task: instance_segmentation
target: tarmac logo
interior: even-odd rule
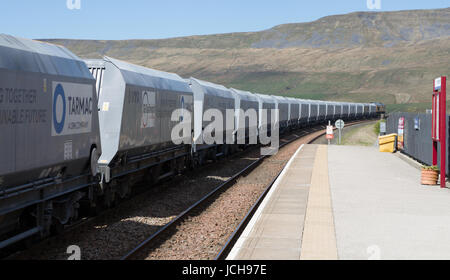
[[[52,136],[57,136],[87,133],[91,131],[92,109],[94,108],[93,91],[93,85],[80,84],[57,82],[53,82],[52,111]]]

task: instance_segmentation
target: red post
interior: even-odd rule
[[[441,141],[440,139],[441,146],[440,153],[441,151],[440,170],[440,184],[441,188],[447,187],[445,182],[446,178],[446,122],[447,124],[446,115],[446,78],[444,75],[441,79],[440,106],[441,104],[440,117],[440,128]]]
[[[432,163],[433,165],[437,165],[437,153],[438,146],[437,142],[439,141],[437,134],[438,135],[436,127],[437,125],[437,113],[439,110],[436,105],[437,105],[437,101],[438,97],[436,92],[435,94],[435,83],[433,80],[433,84],[432,105],[432,133],[431,131],[432,137],[433,155],[432,159]]]
[[[438,141],[440,144],[440,184],[441,188],[445,188],[446,168],[446,122],[447,124],[446,115],[446,78],[447,77],[443,76],[439,78],[434,80],[433,85],[432,113],[432,129],[433,151],[433,165],[437,165],[437,158],[438,154],[437,151]]]
[[[433,141],[433,160],[432,164],[435,165],[437,165],[437,153],[438,153],[437,149],[438,145],[436,141]]]

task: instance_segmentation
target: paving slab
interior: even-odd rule
[[[404,160],[394,154],[386,153],[381,153],[374,147],[342,146],[331,145],[328,150],[328,166],[338,252],[339,259],[450,259],[450,189],[441,189],[437,186],[425,186],[420,184],[420,171]]]
[[[307,202],[311,180],[312,167],[314,163],[317,145],[303,145],[296,153],[288,164],[288,166],[276,181],[242,234],[227,258],[237,260],[241,259],[250,260],[299,260],[306,209]]]
[[[333,260],[337,259],[337,248],[335,235],[335,231],[331,201],[331,196],[328,175],[327,145],[318,146],[313,169],[307,205],[304,229],[302,240],[301,255],[301,260]]]
[[[228,259],[262,260],[307,259],[450,259],[450,189],[442,189],[438,186],[425,186],[420,184],[420,170],[409,160],[399,154],[381,153],[375,147],[304,145],[290,162],[289,166],[280,177],[261,205],[231,252]]]

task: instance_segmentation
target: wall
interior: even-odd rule
[[[399,112],[391,113],[387,119],[386,128],[387,134],[394,133],[398,133],[398,121],[400,117],[405,117],[404,138],[404,148],[402,152],[412,157],[422,163],[428,165],[432,165],[432,141],[431,136],[432,114],[405,113]],[[446,124],[447,132],[446,151],[447,149],[446,172],[449,176],[449,143],[450,139],[449,126],[450,117],[448,115]],[[414,128],[414,120],[417,116],[420,122],[420,126],[418,130]],[[440,153],[440,148],[438,148],[438,164],[440,167],[440,161],[439,157]]]

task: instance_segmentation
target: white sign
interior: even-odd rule
[[[416,130],[420,130],[420,121],[419,117],[415,117],[414,120],[414,129]]]
[[[334,134],[333,130],[333,126],[327,126],[326,130],[326,134],[329,135],[333,135]]]
[[[436,79],[435,78],[434,89],[435,90],[440,90],[441,88],[441,77],[440,77]]]
[[[326,139],[333,139],[334,137],[333,126],[329,125],[328,127],[327,125],[326,134],[327,132],[326,136]]]
[[[64,160],[72,160],[73,158],[73,145],[71,139],[70,141],[66,141],[64,144]]]
[[[386,133],[386,122],[380,122],[380,133]]]
[[[52,87],[52,136],[59,136],[77,134],[87,133],[91,132],[93,103],[93,85],[58,82],[53,82]]]
[[[341,129],[343,129],[345,125],[344,121],[340,119],[336,121],[335,124],[336,128]]]

